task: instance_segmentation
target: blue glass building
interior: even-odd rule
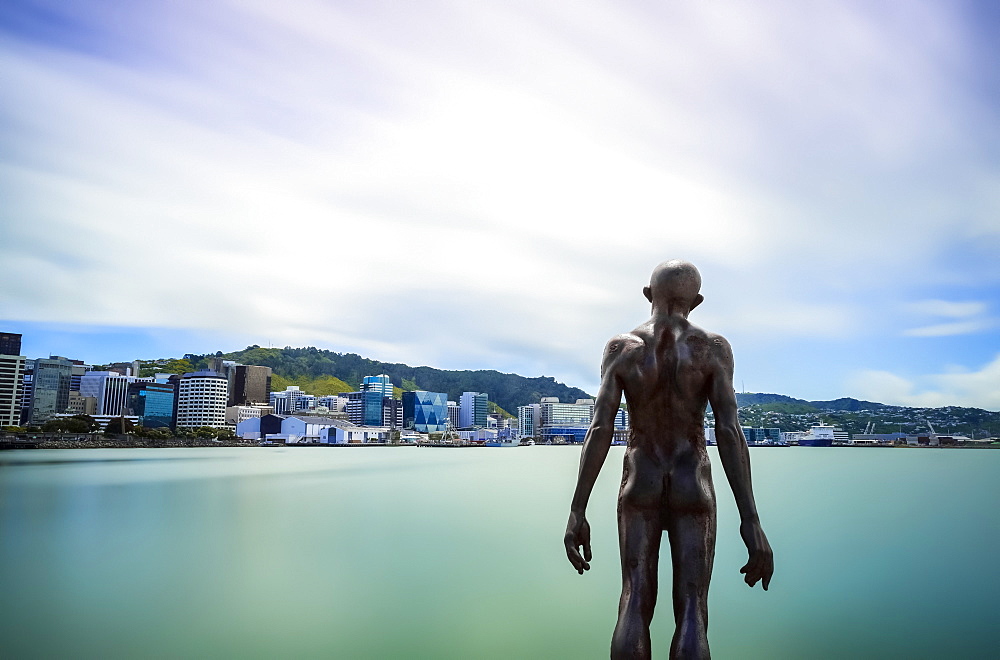
[[[420,391],[402,393],[404,428],[410,428],[421,433],[428,433],[445,432],[448,419],[447,395],[443,393]]]
[[[149,428],[172,428],[174,424],[174,403],[175,397],[174,386],[170,384],[141,382],[130,384],[128,388],[127,405],[130,414],[139,417],[139,425]]]
[[[363,423],[364,426],[381,426],[383,423],[383,395],[381,390],[362,391]]]

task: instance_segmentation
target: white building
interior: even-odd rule
[[[270,402],[275,414],[288,414],[300,409],[299,400],[308,395],[297,386],[288,386],[285,391],[279,392],[272,392],[269,394]]]
[[[454,401],[447,401],[447,408],[449,423],[452,429],[460,428],[460,407],[458,403]]]
[[[331,426],[322,430],[318,440],[320,444],[361,444],[386,443],[390,441],[391,428],[385,427],[347,427]]]
[[[137,382],[153,382],[154,378],[150,377],[140,378],[111,371],[87,371],[80,376],[80,397],[92,397],[96,400],[95,415],[100,416],[117,416],[121,414],[127,403],[128,385]]]
[[[21,396],[26,360],[26,356],[0,355],[0,426],[18,426],[21,413]],[[16,345],[12,349],[17,350]]]
[[[176,427],[181,428],[195,428],[205,426],[220,428],[226,427],[226,410],[228,399],[228,379],[214,371],[207,370],[184,374],[178,382]]]
[[[518,438],[525,438],[535,437],[536,432],[540,427],[540,412],[541,404],[531,404],[518,407]]]
[[[243,405],[227,407],[225,412],[227,425],[234,426],[250,418],[258,418],[274,412],[272,407],[268,405],[258,404],[252,405]]]

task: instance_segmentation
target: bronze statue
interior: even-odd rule
[[[615,419],[624,391],[631,424],[618,503],[618,522],[623,586],[611,651],[611,658],[650,658],[650,627],[657,593],[657,565],[662,532],[667,531],[672,561],[675,630],[670,649],[670,658],[709,658],[707,600],[716,542],[716,503],[703,427],[706,403],[712,404],[719,455],[735,497],[741,521],[740,532],[750,556],[741,572],[750,588],[760,581],[766,591],[773,572],[773,554],[760,524],[752,492],[749,453],[739,422],[732,379],[734,366],[730,344],[722,336],[707,332],[687,321],[690,311],[702,302],[700,273],[691,263],[675,260],[658,265],[643,293],[652,304],[652,317],[633,331],[613,337],[606,346],[594,416],[583,445],[579,475],[564,539],[567,557],[580,574],[591,567],[590,529],[584,513],[593,487],[611,445]]]

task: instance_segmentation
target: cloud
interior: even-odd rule
[[[963,321],[937,324],[904,330],[902,334],[905,336],[918,337],[939,337],[970,334],[981,332],[994,328],[997,324],[996,320],[988,319],[979,319],[975,320]]]
[[[987,302],[949,303],[930,284],[996,286],[1000,279],[988,248],[998,242],[992,113],[982,113],[969,74],[969,27],[948,3],[909,8],[783,3],[664,4],[641,8],[605,2],[497,4],[481,7],[429,2],[411,6],[303,1],[286,5],[174,3],[153,13],[129,9],[109,20],[99,9],[53,3],[49,10],[61,18],[59,32],[0,32],[6,104],[0,120],[0,215],[6,235],[0,247],[0,303],[9,319],[188,328],[373,353],[373,357],[447,366],[534,370],[592,387],[594,367],[606,338],[640,322],[647,306],[637,293],[656,263],[671,256],[689,258],[704,271],[707,301],[697,320],[718,331],[761,336],[833,338],[847,342],[882,328],[879,300],[917,299],[912,337],[982,332]],[[965,234],[973,234],[984,256],[940,259]]]
[[[859,398],[895,405],[920,407],[961,406],[982,408],[987,410],[1000,411],[1000,353],[994,359],[977,371],[954,370],[947,373],[926,375],[913,378],[907,378],[885,371],[868,370],[859,372],[853,379],[852,386]]]
[[[996,319],[983,317],[988,310],[988,304],[981,301],[970,301],[958,302],[935,299],[930,299],[903,305],[904,309],[922,316],[932,316],[959,319],[959,320],[933,324],[904,330],[902,335],[914,337],[940,337],[978,333],[995,328],[998,324]]]

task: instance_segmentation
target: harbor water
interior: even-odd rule
[[[580,448],[539,446],[518,448],[228,448],[10,451],[0,454],[0,654],[5,658],[295,658],[606,658],[621,589],[614,510],[624,448],[614,446],[592,498],[589,516],[594,537],[592,571],[578,576],[565,558],[562,541]],[[710,641],[716,658],[988,658],[1000,649],[997,603],[1000,592],[1000,450],[841,448],[752,448],[755,496],[775,554],[776,571],[769,592],[747,588],[738,572],[745,559],[733,499],[714,448],[710,448],[719,503],[719,539],[710,599]],[[666,658],[672,631],[669,557],[661,561],[661,598],[653,626],[654,656]]]

